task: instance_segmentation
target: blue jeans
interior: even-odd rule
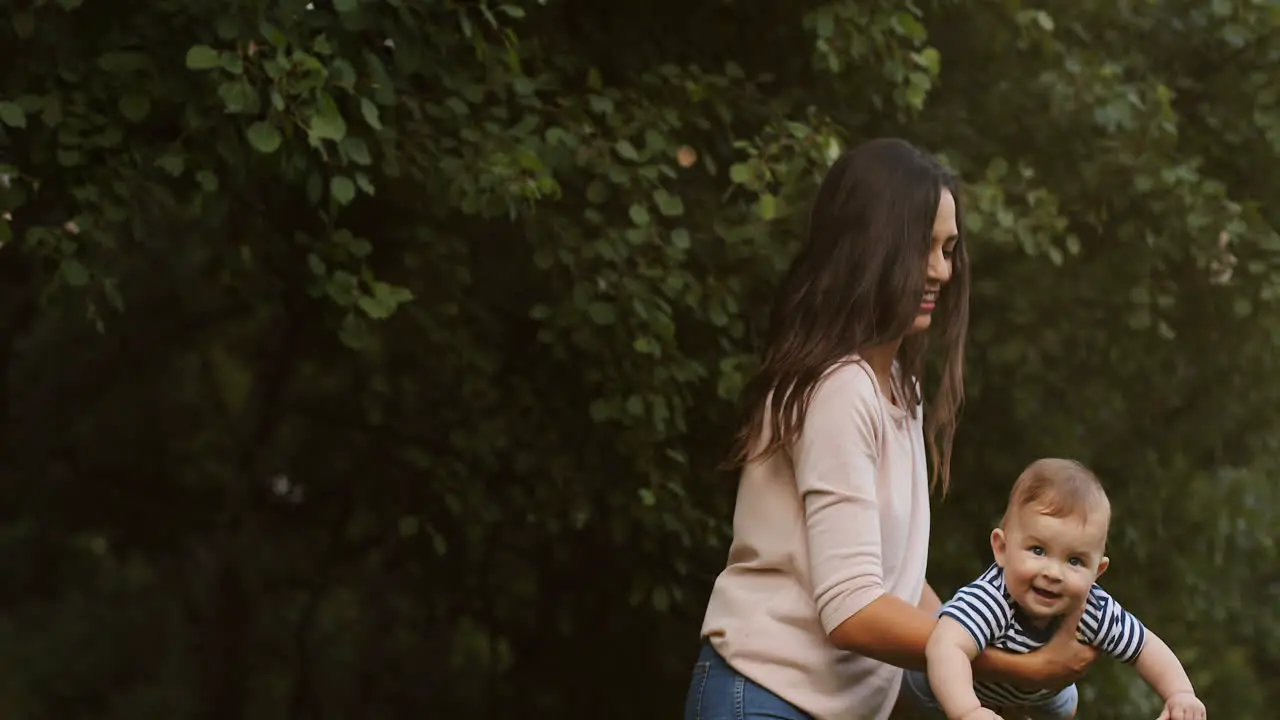
[[[684,720],[813,720],[812,717],[736,671],[705,641],[695,664],[685,705]]]
[[[1074,717],[1078,700],[1077,687],[1073,684],[1052,697],[1031,706],[1018,708],[1027,710],[1036,720],[1069,720]],[[933,693],[925,672],[909,671],[904,672],[903,688],[920,706],[936,712],[939,718],[944,717]]]

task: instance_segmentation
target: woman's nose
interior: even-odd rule
[[[936,250],[931,255],[927,270],[928,279],[939,284],[944,284],[949,281],[952,271],[951,262],[946,258],[941,250]]]

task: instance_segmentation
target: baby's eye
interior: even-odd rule
[[[1041,546],[1037,545],[1030,548],[1031,551],[1034,555],[1041,556],[1045,555],[1045,549]]]
[[[1084,565],[1084,560],[1078,557],[1073,557],[1069,559],[1069,564],[1079,567]]]

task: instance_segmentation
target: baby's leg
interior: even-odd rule
[[[945,720],[945,715],[938,706],[936,699],[933,695],[926,673],[908,670],[904,674],[899,697],[890,720]]]
[[[1056,696],[1034,706],[1027,708],[1030,717],[1034,720],[1072,720],[1076,717],[1078,702],[1078,692],[1075,685],[1071,685],[1060,692]]]

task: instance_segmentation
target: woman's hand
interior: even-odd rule
[[[1029,653],[1027,657],[1035,660],[1037,669],[1035,681],[1043,688],[1053,690],[1060,690],[1079,680],[1088,668],[1097,658],[1100,653],[1099,649],[1078,640],[1078,626],[1086,607],[1082,603],[1079,608],[1065,616],[1060,626],[1048,643],[1036,651]]]

